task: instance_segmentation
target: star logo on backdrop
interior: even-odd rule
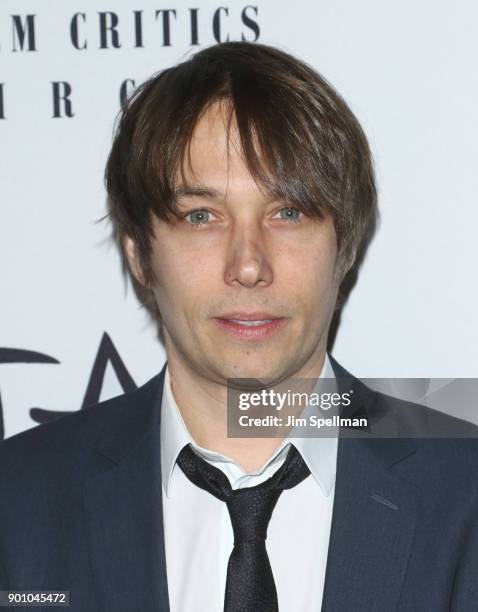
[[[104,332],[96,354],[84,396],[80,406],[80,410],[99,402],[103,386],[106,369],[110,363],[124,392],[134,391],[137,387],[122,359],[108,334]],[[60,361],[54,357],[40,352],[25,349],[0,347],[0,364],[42,364],[59,365]],[[31,407],[29,413],[35,423],[42,424],[55,420],[74,411],[55,411],[39,407]],[[2,400],[0,395],[0,440],[5,438]]]

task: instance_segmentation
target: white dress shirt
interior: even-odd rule
[[[169,370],[167,366],[162,400],[161,427],[162,498],[168,586],[171,612],[223,612],[228,559],[233,547],[233,532],[226,504],[208,492],[191,483],[176,463],[176,459],[183,446],[190,443],[204,459],[225,473],[234,489],[257,485],[269,478],[285,461],[290,442],[294,443],[311,471],[311,475],[294,487],[283,491],[274,510],[269,524],[266,545],[277,591],[280,612],[318,612],[321,608],[335,487],[337,437],[296,438],[291,435],[284,439],[268,461],[255,473],[247,473],[233,460],[221,454],[198,446],[189,434],[172,393]],[[327,354],[320,377],[334,378],[334,373]]]

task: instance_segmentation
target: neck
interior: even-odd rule
[[[233,438],[227,436],[227,385],[210,380],[195,370],[171,347],[167,348],[168,365],[172,392],[184,422],[193,440],[201,447],[226,455],[237,463],[247,472],[252,472],[262,467],[281,443],[283,438]],[[314,358],[293,375],[298,378],[318,378],[322,370],[326,351],[325,347],[314,355]]]

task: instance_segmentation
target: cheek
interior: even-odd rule
[[[281,250],[281,260],[279,269],[283,270],[284,284],[291,287],[297,287],[298,291],[303,294],[306,301],[316,302],[319,297],[334,291],[337,283],[336,274],[336,242],[334,236],[324,238],[317,240],[317,237],[312,236],[300,245],[293,245],[289,244],[287,249]]]
[[[159,301],[178,305],[183,307],[187,304],[196,303],[194,298],[207,295],[210,290],[212,281],[215,277],[214,265],[215,259],[208,250],[189,249],[185,246],[179,249],[176,245],[166,245],[162,248],[156,248],[153,254],[153,267],[157,281],[155,293]]]

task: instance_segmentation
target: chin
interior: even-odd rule
[[[237,360],[224,360],[217,364],[218,370],[222,373],[224,378],[237,378],[270,379],[274,380],[284,377],[289,369],[284,365],[276,364],[272,364],[267,360],[263,358],[253,359],[253,360],[245,356]]]

